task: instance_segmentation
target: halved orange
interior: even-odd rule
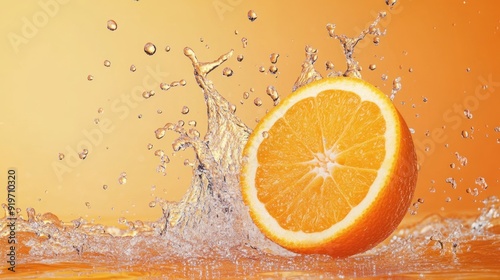
[[[267,237],[283,247],[298,253],[318,253],[341,257],[363,252],[373,247],[388,237],[402,220],[409,207],[416,185],[417,176],[416,159],[413,142],[407,125],[388,97],[371,84],[357,78],[337,77],[321,79],[300,88],[285,99],[261,120],[251,135],[244,149],[241,176],[242,195],[254,222]]]

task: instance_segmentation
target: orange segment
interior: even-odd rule
[[[243,153],[244,158],[241,179],[243,198],[255,223],[267,237],[290,250],[305,253],[325,253],[337,256],[346,256],[367,250],[383,240],[393,231],[402,219],[410,203],[416,184],[416,159],[412,140],[406,124],[388,98],[376,88],[359,79],[342,77],[319,80],[303,87],[290,95],[262,119],[250,137]]]

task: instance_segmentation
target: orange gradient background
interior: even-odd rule
[[[233,48],[236,55],[209,75],[220,93],[237,106],[237,114],[252,128],[273,104],[265,92],[267,85],[275,85],[282,98],[289,93],[300,71],[306,44],[317,48],[320,55],[315,67],[325,75],[325,61],[333,61],[336,70],[345,70],[345,61],[339,43],[328,37],[326,23],[336,23],[336,33],[355,36],[373,21],[380,10],[388,13],[379,25],[388,31],[376,47],[371,36],[358,44],[355,55],[363,68],[362,77],[389,95],[394,78],[401,77],[402,89],[393,101],[413,130],[420,166],[418,185],[414,200],[421,197],[425,202],[418,207],[416,217],[424,217],[426,213],[453,214],[476,211],[485,197],[499,195],[500,135],[494,128],[500,126],[500,69],[499,4],[495,1],[443,1],[401,0],[391,9],[381,0],[348,1],[314,0],[304,2],[227,0],[205,1],[73,1],[41,0],[3,5],[0,29],[0,62],[0,182],[6,185],[8,168],[17,168],[17,208],[34,207],[38,213],[51,211],[65,222],[81,217],[100,223],[114,224],[120,216],[132,220],[156,220],[161,214],[160,206],[150,207],[149,203],[157,197],[169,200],[179,200],[190,183],[191,167],[183,165],[185,159],[193,161],[194,153],[189,150],[172,155],[171,143],[176,135],[172,132],[159,141],[153,132],[168,122],[196,120],[201,134],[206,130],[206,111],[202,94],[194,79],[191,63],[183,54],[183,47],[192,47],[201,61],[210,61]],[[155,171],[160,159],[153,154],[156,149],[163,149],[171,159],[164,176]],[[259,66],[269,69],[271,53],[279,53],[277,74],[259,72]],[[158,84],[186,79],[188,85],[162,91]],[[153,56],[146,55],[142,48],[147,42],[155,43],[157,50]],[[477,177],[484,177],[489,186],[485,190],[474,183]],[[148,99],[138,98],[143,90],[154,90],[156,95]],[[107,30],[106,24],[111,18],[119,24],[116,31]],[[252,9],[259,15],[253,23],[247,19],[247,12]],[[467,157],[468,165],[461,166],[454,153]],[[127,172],[127,184],[119,185],[118,179],[122,172]],[[221,74],[224,67],[229,67],[235,72],[230,78]],[[82,161],[77,155],[85,146],[90,152]],[[445,181],[451,176],[458,182],[455,190]],[[478,188],[478,197],[467,193],[466,188]],[[247,101],[241,96],[251,88],[255,90]],[[264,101],[260,108],[252,102],[258,96]],[[466,119],[463,110],[468,108],[474,117]],[[181,112],[183,105],[191,110],[185,116]],[[248,38],[248,46],[244,49],[241,39]],[[245,57],[241,63],[235,59],[240,53]],[[103,65],[105,59],[112,61],[110,68]],[[470,137],[462,138],[462,130],[468,131]],[[5,187],[0,193],[3,202],[6,195]],[[138,69],[134,72],[128,70],[133,63]],[[369,64],[376,64],[376,70],[368,70]],[[59,160],[58,153],[65,153],[65,159]],[[100,118],[100,126],[93,121]]]

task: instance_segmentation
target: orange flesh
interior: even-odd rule
[[[268,132],[269,136],[260,145],[257,153],[258,165],[255,184],[259,200],[265,205],[266,209],[284,229],[309,233],[323,231],[341,220],[357,205],[363,200],[376,177],[385,155],[385,140],[384,136],[386,124],[377,105],[368,101],[361,102],[360,98],[352,92],[337,90],[326,90],[313,97],[306,98],[293,105],[272,127]]]

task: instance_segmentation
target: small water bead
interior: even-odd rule
[[[330,61],[326,61],[325,66],[326,66],[326,70],[333,70],[334,68],[334,63]]]
[[[453,168],[451,169],[455,168],[455,164],[453,163],[451,163],[450,166],[450,168]]]
[[[167,45],[165,48],[166,53],[167,52],[170,52],[171,48],[171,47]]]
[[[469,137],[469,133],[465,130],[464,129],[461,133],[461,136],[464,138],[468,138]]]
[[[260,107],[261,105],[262,107],[262,103],[263,104],[261,99],[257,97],[257,98],[254,99],[254,103],[255,105]]]
[[[160,87],[161,89],[166,91],[166,90],[170,89],[170,85],[167,83],[162,82],[160,85]]]
[[[158,109],[157,112],[157,114],[162,114],[162,110],[160,109]]]
[[[249,10],[247,14],[248,18],[251,22],[255,21],[257,19],[257,15],[255,11],[253,10]]]
[[[231,113],[235,113],[237,108],[236,105],[232,104],[230,104],[229,109]]]
[[[450,184],[453,189],[456,189],[457,185],[457,184],[454,178],[450,177],[448,177],[445,181],[445,182]]]
[[[144,91],[142,94],[143,98],[147,99],[151,97],[151,93],[148,91]]]
[[[189,126],[196,127],[197,123],[195,120],[190,120],[188,123]]]
[[[97,111],[100,115],[103,111],[103,108],[101,107],[100,108],[99,107]]]
[[[106,67],[110,67],[111,66],[111,62],[109,60],[105,60],[104,62],[104,66]]]
[[[245,37],[244,36],[241,40],[243,48],[246,48],[248,44],[248,39]]]
[[[91,206],[90,202],[85,202],[85,206],[89,209],[91,208]]]
[[[99,124],[100,120],[99,118],[95,118],[94,121],[95,124]]]
[[[478,177],[477,179],[476,177],[475,184],[476,184],[480,186],[484,189],[487,189],[488,187],[488,185],[483,177]]]
[[[415,134],[415,130],[413,128],[409,128],[410,133]]]
[[[377,66],[375,65],[377,64],[370,64],[369,67],[370,70],[375,70]]]
[[[385,0],[386,5],[390,7],[393,7],[397,2],[397,0]]]
[[[264,66],[260,66],[258,70],[260,71],[258,72],[264,73],[265,71],[265,67]]]
[[[119,177],[118,179],[118,183],[121,185],[126,184],[127,180],[127,176],[126,172],[122,172]]]
[[[248,99],[250,95],[249,92],[244,92],[243,94],[243,98],[246,99]]]
[[[149,143],[147,146],[148,150],[151,150],[153,148],[153,144]]]
[[[244,56],[241,54],[240,53],[237,57],[237,61],[240,62],[244,59]]]
[[[262,137],[265,139],[267,139],[269,137],[269,133],[267,131],[263,131],[262,133]]]
[[[385,81],[388,79],[388,75],[384,74],[382,74],[381,78],[384,82]]]
[[[166,129],[164,128],[159,128],[155,131],[155,135],[157,139],[160,139],[164,137],[166,133]]]
[[[101,187],[105,190],[109,189],[108,188],[108,185],[105,184]]]
[[[149,204],[150,209],[151,208],[154,208],[156,206],[156,202],[155,201],[151,201]]]
[[[108,20],[107,23],[107,28],[112,31],[115,31],[117,28],[117,23],[113,20]]]
[[[94,76],[92,75],[88,75],[87,78],[88,81],[90,81],[94,80]]]
[[[133,72],[137,71],[136,70],[136,66],[132,64],[130,67],[130,71]]]
[[[413,72],[413,68],[410,67],[408,70],[408,72],[412,73]]]
[[[185,122],[183,120],[179,120],[177,123],[177,126],[182,127],[184,126]]]
[[[181,79],[179,82],[181,86],[186,86],[187,82],[185,79]]]
[[[495,133],[496,132],[500,132],[500,126],[498,126],[494,128]]]
[[[466,72],[470,72],[472,70],[470,68],[466,68]]]
[[[270,56],[270,61],[272,64],[276,64],[278,61],[278,59],[280,55],[277,53],[272,53]]]
[[[183,106],[182,110],[181,111],[182,114],[188,114],[189,112],[189,108],[187,106]]]
[[[426,97],[423,97],[422,100],[425,104],[428,100]]]
[[[468,163],[468,159],[464,156],[461,155],[457,152],[455,152],[455,155],[457,159],[462,166],[466,166]]]
[[[233,75],[233,70],[231,68],[227,67],[226,66],[223,70],[222,74],[227,77],[229,77]]]
[[[58,155],[58,159],[61,160],[62,160],[66,157],[65,156],[63,153],[59,153]]]
[[[446,197],[445,200],[447,203],[450,202],[451,202],[451,198],[450,197]]]
[[[376,36],[373,38],[373,42],[377,47],[380,42],[380,37]]]
[[[273,74],[276,74],[278,70],[278,69],[275,65],[271,65],[269,68],[269,72]]]
[[[464,111],[464,115],[465,115],[467,119],[472,119],[473,116],[471,112],[469,111],[471,110],[465,109]]]
[[[275,87],[270,85],[266,89],[266,93],[269,97],[270,96],[274,103],[274,106],[276,106],[278,105],[280,101],[280,97]]]
[[[149,42],[144,45],[144,52],[149,55],[153,55],[156,51],[156,47],[153,43]]]

